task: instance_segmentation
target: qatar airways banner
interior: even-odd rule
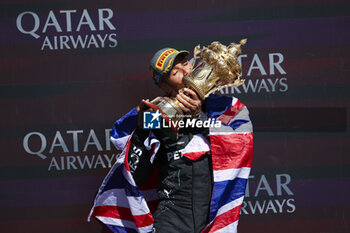
[[[349,145],[350,69],[350,1],[333,0],[317,1],[310,0],[262,1],[155,1],[70,1],[53,0],[46,1],[2,0],[0,11],[0,100],[1,104],[0,157],[1,208],[0,228],[2,232],[72,233],[110,232],[96,220],[88,224],[86,219],[99,186],[120,153],[109,140],[113,123],[144,99],[152,99],[163,94],[153,83],[149,70],[149,61],[157,50],[167,47],[192,51],[196,45],[206,46],[215,40],[227,45],[245,38],[249,39],[239,59],[243,68],[242,76],[246,80],[242,86],[222,89],[217,94],[237,97],[248,107],[255,131],[253,164],[240,214],[239,232],[274,233],[287,232],[323,233],[350,232],[350,149]]]
[[[112,23],[111,20],[114,14],[113,10],[109,8],[104,8],[95,10],[98,12],[93,12],[95,20],[92,19],[87,9],[78,10],[59,10],[57,17],[54,10],[50,10],[47,15],[47,17],[39,17],[37,13],[33,11],[25,11],[19,14],[16,19],[16,24],[17,28],[21,33],[29,35],[36,39],[43,38],[40,50],[54,50],[75,49],[80,48],[84,49],[93,48],[103,48],[108,47],[113,48],[117,46],[117,41],[115,32],[116,28]],[[72,24],[72,19],[77,19],[78,24]]]

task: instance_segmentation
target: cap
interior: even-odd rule
[[[157,85],[159,85],[163,77],[167,76],[173,67],[175,58],[180,55],[182,55],[186,56],[190,54],[188,51],[184,50],[179,51],[175,49],[171,48],[165,48],[156,52],[150,62],[151,70],[152,77]]]

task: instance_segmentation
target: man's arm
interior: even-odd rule
[[[130,147],[128,155],[128,161],[131,172],[135,181],[138,186],[142,185],[148,178],[151,174],[153,170],[154,166],[150,161],[150,153],[145,146],[144,143],[148,136],[150,131],[142,129],[142,119],[144,110],[145,102],[150,100],[145,100],[143,99],[140,103],[136,110],[137,110],[138,114],[138,125],[135,130],[131,139],[130,143]]]
[[[149,131],[146,131],[137,127],[131,139],[129,152],[128,157],[128,161],[131,172],[135,181],[138,186],[142,185],[148,178],[151,174],[153,170],[154,166],[150,161],[150,152],[145,148],[144,142],[147,138],[149,134]]]

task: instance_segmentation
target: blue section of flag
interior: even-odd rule
[[[105,224],[114,232],[123,233],[137,233],[139,232],[134,229],[129,228],[125,227],[121,227],[116,225]]]
[[[124,164],[120,164],[111,175],[108,180],[108,181],[103,188],[101,193],[111,189],[124,189],[127,196],[132,196],[136,197],[143,196],[137,187],[135,187],[128,182],[122,173]]]
[[[234,130],[235,130],[241,126],[242,125],[249,122],[248,120],[235,120],[229,124],[230,127]]]
[[[233,180],[227,180],[219,182],[215,182],[214,185],[214,190],[212,198],[211,206],[210,221],[213,220],[217,213],[218,209],[228,203],[241,197],[245,195],[245,191],[247,182],[247,179],[240,178],[236,178]]]
[[[213,94],[212,94],[205,100],[206,106],[206,111],[209,117],[212,118],[217,118],[224,113],[227,109],[231,107],[232,103],[232,97],[224,96],[220,96]]]
[[[130,135],[136,127],[137,125],[138,118],[138,114],[136,108],[136,107],[134,108],[121,118],[116,121],[112,129],[111,136],[116,139],[126,136]]]

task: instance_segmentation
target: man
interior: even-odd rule
[[[211,95],[202,103],[194,91],[186,88],[182,94],[178,91],[184,87],[182,80],[192,69],[192,65],[187,58],[189,52],[166,48],[157,52],[151,60],[151,70],[154,81],[168,96],[177,98],[184,113],[203,120],[208,117],[223,121],[222,127],[218,129],[192,127],[180,128],[177,139],[172,139],[163,135],[159,130],[146,131],[136,122],[141,122],[146,101],[142,100],[137,109],[134,109],[117,121],[112,130],[112,140],[118,149],[124,148],[120,157],[104,181],[95,200],[94,206],[90,213],[108,226],[115,232],[167,232],[171,233],[184,232],[235,232],[237,227],[239,212],[243,199],[251,164],[253,138],[251,125],[246,107],[235,98]],[[152,195],[148,184],[150,179],[157,182],[156,188],[157,192],[156,198]],[[150,210],[155,199],[160,200],[156,210],[152,215]],[[158,170],[158,179],[153,179],[154,170]]]
[[[158,208],[154,215],[154,232],[190,232],[197,233],[202,232],[209,222],[209,211],[212,186],[212,177],[210,156],[210,152],[204,153],[201,157],[194,161],[182,155],[182,151],[193,139],[193,135],[197,136],[198,143],[203,143],[203,145],[209,145],[208,128],[184,128],[179,130],[179,136],[176,140],[172,140],[168,137],[162,135],[156,130],[152,131],[160,141],[160,147],[155,157],[153,164],[150,161],[150,156],[144,145],[144,142],[148,135],[148,131],[143,130],[142,126],[137,128],[131,140],[131,149],[129,152],[129,165],[137,185],[142,185],[153,171],[155,165],[158,169],[159,173],[157,190],[159,201]],[[179,106],[185,114],[196,116],[201,112],[201,101],[195,92],[187,88],[184,89],[184,93],[179,93],[179,90],[185,88],[182,79],[192,70],[192,65],[186,57],[190,54],[186,51],[179,51],[169,48],[165,48],[157,52],[151,60],[151,71],[155,82],[168,96],[177,98],[180,102]],[[145,101],[143,100],[138,108],[139,122],[142,122],[143,110]],[[198,135],[202,136],[199,140]]]

